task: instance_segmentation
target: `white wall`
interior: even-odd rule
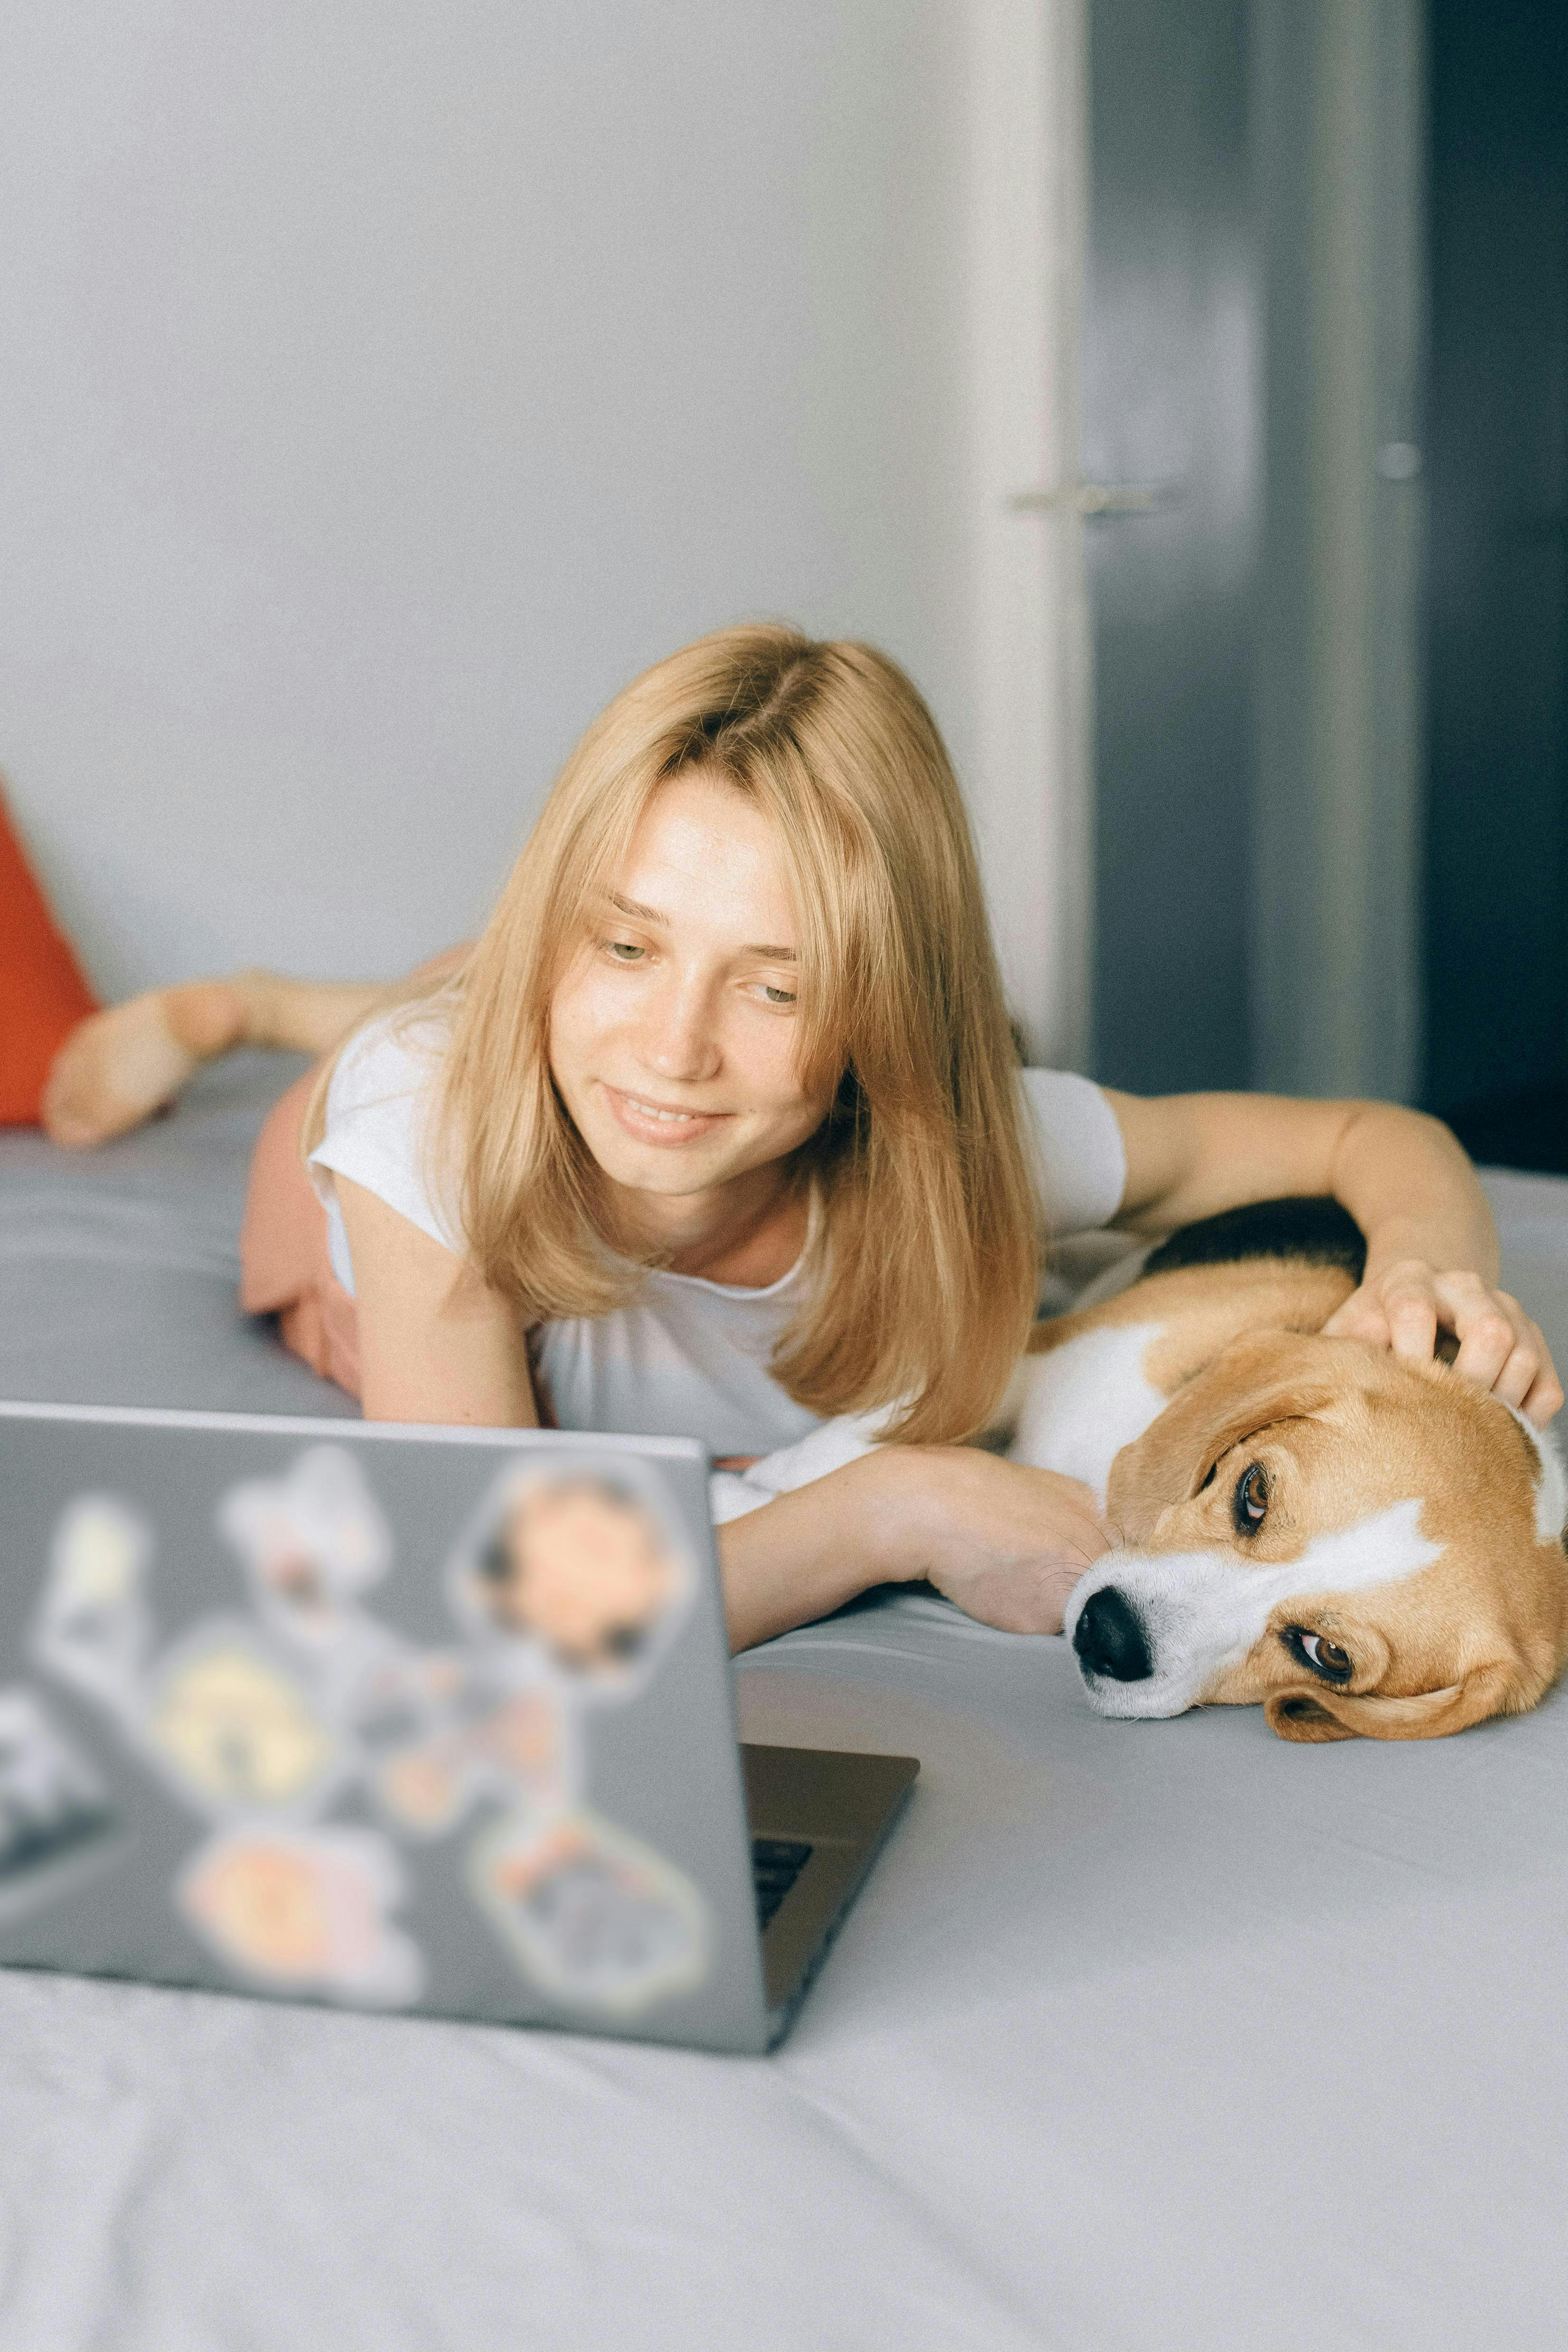
[[[563,752],[598,706],[639,667],[707,626],[758,613],[872,637],[913,668],[967,771],[977,740],[977,497],[968,281],[974,236],[970,14],[943,0],[271,0],[260,10],[169,0],[55,0],[0,21],[0,768],[48,883],[107,992],[255,959],[320,972],[390,972],[478,922]],[[1009,850],[981,811],[995,866]]]

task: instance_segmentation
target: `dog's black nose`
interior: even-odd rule
[[[1132,1605],[1115,1587],[1104,1587],[1093,1593],[1084,1604],[1074,1630],[1073,1647],[1086,1673],[1130,1683],[1146,1678],[1153,1673],[1152,1662],[1144,1626]]]

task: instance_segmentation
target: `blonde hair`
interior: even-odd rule
[[[1017,1066],[964,805],[934,720],[907,677],[885,656],[857,642],[814,642],[782,625],[745,625],[710,635],[646,671],[612,702],[571,753],[458,982],[438,1131],[461,1173],[462,1223],[474,1265],[528,1322],[604,1314],[637,1279],[610,1251],[593,1218],[597,1169],[555,1090],[548,1056],[549,1003],[556,979],[582,940],[587,909],[610,888],[641,816],[665,779],[700,768],[743,793],[776,827],[798,915],[800,1081],[834,1091],[827,1119],[793,1160],[819,1193],[800,1310],[781,1338],[770,1370],[790,1397],[820,1415],[895,1408],[889,1433],[909,1440],[957,1440],[986,1424],[1021,1352],[1036,1307],[1040,1223],[1026,1158]]]

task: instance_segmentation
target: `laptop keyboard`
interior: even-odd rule
[[[766,1930],[814,1850],[809,1842],[755,1836],[752,1841],[752,1865],[759,1932]]]

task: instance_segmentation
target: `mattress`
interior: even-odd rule
[[[788,1636],[738,1664],[738,1707],[749,1737],[918,1754],[921,1784],[783,2051],[757,2062],[21,1974],[0,1974],[0,2347],[23,2352],[348,2352],[356,2347],[1483,2347],[1553,2341],[1564,2325],[1564,1965],[1568,1924],[1568,1701],[1434,1744],[1286,1746],[1251,1708],[1124,1726],[1089,1713],[1062,1642],[993,1634],[930,1599],[904,1596]],[[237,1059],[201,1085],[180,1115],[91,1159],[68,1159],[32,1136],[0,1137],[0,1395],[337,1414],[351,1410],[235,1307],[235,1237],[247,1147],[287,1068]],[[1493,1174],[1509,1277],[1568,1362],[1568,1182]]]

